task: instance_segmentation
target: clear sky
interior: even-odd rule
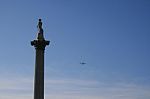
[[[0,99],[33,99],[33,83],[34,75],[35,53],[35,49],[30,45],[30,41],[36,39],[38,18],[42,18],[45,39],[50,40],[50,45],[46,47],[45,54],[45,98],[48,99],[150,99],[150,0],[0,0],[0,67]],[[87,64],[81,66],[80,62],[86,62]]]

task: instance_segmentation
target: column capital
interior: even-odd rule
[[[46,45],[49,45],[50,41],[44,40],[33,40],[32,42],[31,40],[31,45],[35,47],[35,49],[44,50],[45,50]]]

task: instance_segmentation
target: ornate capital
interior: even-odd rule
[[[46,45],[50,45],[49,44],[50,41],[42,40],[33,40],[32,42],[31,40],[31,45],[35,47],[35,49],[44,50],[45,50]]]

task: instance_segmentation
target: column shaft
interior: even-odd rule
[[[44,49],[40,49],[36,48],[36,53],[35,68],[35,73],[34,88],[34,99],[44,99]]]

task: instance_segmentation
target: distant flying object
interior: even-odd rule
[[[80,62],[81,65],[85,65],[87,63],[84,62]]]

